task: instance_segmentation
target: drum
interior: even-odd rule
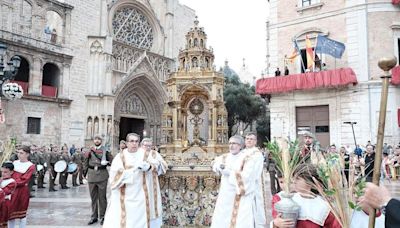
[[[78,167],[76,163],[69,163],[68,166],[68,171],[66,172],[70,173],[74,173],[77,169]]]
[[[44,166],[40,164],[39,164],[35,167],[37,167],[37,171],[40,172],[42,169],[43,171]]]
[[[58,161],[57,161],[54,166],[54,171],[60,173],[60,172],[64,172],[67,167],[67,165],[66,161],[62,160]]]

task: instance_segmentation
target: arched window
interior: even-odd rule
[[[196,37],[194,40],[194,47],[197,47],[198,45],[198,39]]]
[[[202,38],[200,41],[200,47],[204,47],[204,43]]]
[[[209,58],[205,58],[205,62],[206,68],[207,68],[211,67],[209,65]]]
[[[197,57],[193,57],[192,60],[192,67],[198,67],[198,61]]]
[[[30,68],[28,61],[23,57],[22,56],[18,56],[21,58],[20,68],[18,70],[17,75],[16,75],[14,80],[16,81],[25,82],[29,82]]]
[[[192,46],[192,40],[190,38],[189,43],[189,48],[193,47]]]
[[[99,134],[99,118],[96,116],[94,119],[94,126],[93,133],[94,135]]]
[[[60,78],[60,71],[58,67],[54,64],[50,63],[46,63],[43,68],[42,90],[42,94],[43,96],[56,97],[57,95],[57,90],[59,86]]]
[[[89,139],[93,138],[93,121],[92,117],[89,116],[87,120],[87,125],[86,138],[90,138]]]
[[[57,13],[53,11],[48,11],[46,14],[46,22],[45,33],[46,41],[48,42],[55,43],[53,44],[61,43],[63,39],[63,20],[61,16]]]

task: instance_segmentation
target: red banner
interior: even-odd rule
[[[392,4],[397,5],[399,5],[400,4],[400,0],[392,0]]]
[[[339,69],[317,72],[315,72],[274,77],[262,79],[257,80],[256,87],[256,94],[270,94],[283,93],[298,90],[308,90],[322,88],[326,88],[339,87],[346,86],[352,84],[357,84],[357,78],[354,72],[351,68],[343,68]]]
[[[393,68],[392,71],[392,75],[391,84],[394,85],[400,85],[400,66],[397,66]]]

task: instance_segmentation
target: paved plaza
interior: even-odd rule
[[[99,223],[91,226],[87,226],[87,223],[90,219],[91,210],[90,205],[90,198],[87,183],[78,187],[71,187],[70,189],[62,190],[55,192],[49,192],[48,189],[40,189],[35,192],[35,197],[31,199],[28,214],[28,227],[53,228],[61,228],[66,227],[70,228],[75,227],[100,227]],[[390,190],[395,197],[400,197],[400,181],[393,181],[385,184]],[[268,222],[271,218],[271,208],[268,206]],[[268,194],[268,202],[271,202],[270,194]],[[269,186],[269,179],[267,179],[267,186]],[[68,186],[73,186],[70,182]]]

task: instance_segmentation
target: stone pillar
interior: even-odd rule
[[[64,63],[60,72],[60,79],[58,87],[58,97],[63,98],[69,98],[69,92],[70,74],[70,64],[66,63]]]
[[[31,95],[36,95],[40,96],[42,92],[42,86],[43,72],[43,68],[41,59],[38,57],[34,57],[33,60],[33,65],[30,70],[31,70],[31,72],[29,78],[29,83],[28,94]]]
[[[175,0],[167,0],[166,3],[167,9],[165,17],[165,31],[167,38],[166,36],[165,51],[165,55],[171,58],[175,57],[174,56],[173,49],[173,38],[174,28],[173,24],[174,16],[174,4]]]
[[[108,15],[107,4],[106,0],[101,0],[100,9],[100,22],[99,35],[102,36],[106,36],[107,34],[107,23]]]
[[[177,108],[177,129],[176,127],[177,131],[177,139],[181,141],[182,139],[182,111],[180,105]]]
[[[71,12],[72,11],[68,10],[65,15],[64,28],[65,29],[64,34],[64,38],[63,43],[67,46],[71,45],[70,44],[71,36]]]
[[[212,104],[211,106],[210,104],[208,113],[209,117],[208,128],[208,132],[209,138],[208,136],[209,141],[213,139],[213,134],[212,136],[213,129],[212,114]]]

